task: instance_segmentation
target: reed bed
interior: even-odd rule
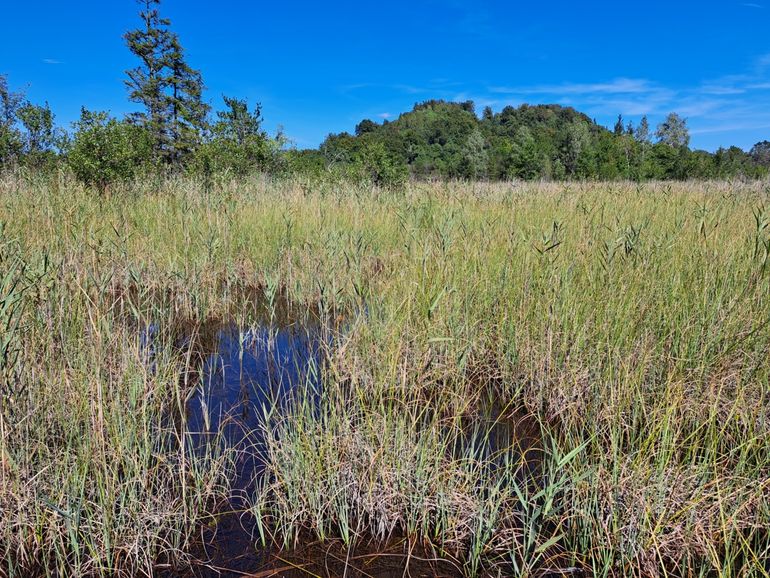
[[[184,416],[199,359],[175,345],[179,330],[198,331],[213,319],[256,322],[267,296],[280,294],[291,302],[335,317],[320,392],[300,386],[288,411],[266,411],[267,473],[248,499],[259,525],[254,547],[273,541],[289,549],[307,536],[351,545],[400,539],[452,562],[460,575],[769,576],[770,540],[770,185],[765,182],[615,183],[417,183],[392,191],[334,182],[254,178],[204,183],[182,178],[135,183],[101,198],[62,175],[44,177],[9,175],[0,181],[0,575],[136,576],[189,565],[189,549],[229,492],[236,456],[224,442],[203,453],[191,451]],[[495,406],[494,422],[527,424],[511,428],[508,444],[490,451],[488,406]],[[140,329],[157,326],[159,337],[149,364]]]

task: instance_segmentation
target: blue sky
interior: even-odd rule
[[[262,102],[266,128],[272,131],[280,124],[298,147],[317,146],[328,132],[351,131],[361,118],[394,118],[417,102],[433,98],[476,101],[478,111],[487,104],[498,110],[507,104],[556,103],[573,106],[610,126],[619,112],[635,122],[646,113],[654,126],[671,110],[687,117],[694,147],[710,149],[735,144],[747,149],[770,135],[770,0],[731,1],[573,2],[412,1],[374,2],[295,2],[164,0],[161,9],[187,49],[189,63],[202,71],[208,88],[205,98],[219,108],[222,93]],[[137,6],[133,0],[29,1],[4,5],[0,52],[0,73],[7,74],[12,88],[25,90],[32,101],[48,101],[63,125],[77,119],[81,105],[121,115],[135,108],[126,98],[124,71],[136,64],[123,42],[122,33],[138,24]]]

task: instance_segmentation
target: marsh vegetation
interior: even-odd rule
[[[380,551],[389,566],[462,575],[767,576],[770,553],[770,304],[770,200],[766,183],[414,183],[393,191],[333,181],[272,180],[259,177],[205,182],[184,178],[137,182],[99,197],[62,174],[44,177],[6,176],[0,183],[0,575],[125,576],[214,572],[232,560],[216,559],[216,539],[235,526],[248,532],[243,553],[259,564],[263,552],[279,553],[265,566],[237,570],[262,576],[312,571],[296,557],[317,550],[337,557],[326,571],[377,574],[361,551]],[[244,390],[216,397],[230,385]]]

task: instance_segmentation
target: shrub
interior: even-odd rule
[[[408,168],[405,162],[387,151],[385,147],[381,142],[374,141],[367,143],[357,155],[356,162],[364,177],[377,186],[390,187],[398,187],[404,185],[409,175]]]
[[[87,185],[96,187],[100,192],[104,192],[108,186],[118,182],[128,181],[152,164],[152,143],[149,135],[145,129],[126,121],[120,121],[103,112],[92,112],[82,108],[81,118],[76,124],[76,131],[68,152],[67,161],[77,179]]]
[[[256,137],[249,137],[240,143],[226,138],[215,137],[211,140],[200,145],[195,152],[189,168],[195,173],[204,174],[212,174],[228,172],[238,175],[244,175],[257,170],[267,170],[270,166],[273,155],[273,151],[267,139]]]
[[[262,129],[261,105],[257,104],[253,110],[249,110],[247,100],[224,96],[226,109],[217,113],[218,119],[211,128],[210,139],[199,146],[195,153],[189,168],[194,172],[205,175],[228,172],[238,175],[244,175],[254,171],[277,171],[279,162],[278,152],[282,143],[282,136],[272,140]]]

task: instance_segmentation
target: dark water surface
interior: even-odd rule
[[[243,463],[238,466],[238,479],[233,481],[236,488],[246,489],[259,473],[266,412],[280,411],[294,398],[301,386],[304,395],[319,396],[322,346],[323,341],[319,327],[302,324],[292,324],[277,328],[264,325],[243,329],[233,325],[219,329],[216,339],[216,351],[205,359],[202,365],[199,382],[187,405],[187,431],[192,432],[197,446],[203,448],[220,434],[226,444],[244,449]]]
[[[214,523],[201,529],[200,540],[191,555],[196,562],[192,571],[180,572],[163,571],[162,576],[231,577],[306,576],[377,576],[383,578],[407,576],[461,576],[460,566],[446,560],[439,560],[431,550],[397,538],[386,545],[363,545],[350,550],[335,542],[320,544],[309,538],[292,552],[262,546],[256,522],[248,511],[248,503],[264,470],[264,438],[267,413],[285,411],[297,395],[313,397],[317,405],[321,400],[321,371],[326,353],[335,344],[330,325],[315,314],[290,315],[291,309],[285,305],[262,316],[247,326],[235,324],[209,324],[178,336],[177,346],[184,352],[195,351],[197,362],[187,382],[191,392],[186,406],[185,426],[196,451],[203,452],[225,445],[239,449],[230,500],[217,509]],[[512,444],[518,444],[524,471],[538,462],[537,429],[528,420],[509,415],[492,400],[462,426],[456,457],[466,453],[495,466],[499,458],[509,457]],[[150,326],[142,335],[144,349],[151,355],[156,330]]]
[[[195,388],[186,405],[186,428],[197,451],[204,452],[213,444],[224,444],[237,450],[235,477],[231,480],[232,494],[229,503],[220,505],[216,523],[202,529],[200,544],[192,554],[199,562],[192,575],[201,577],[253,575],[256,568],[264,568],[271,558],[271,551],[258,545],[257,523],[248,512],[248,503],[264,470],[264,436],[268,413],[283,411],[299,394],[320,399],[320,374],[324,353],[331,339],[316,316],[291,318],[282,313],[245,328],[234,324],[225,325],[216,330],[213,341],[213,353],[203,354]]]

